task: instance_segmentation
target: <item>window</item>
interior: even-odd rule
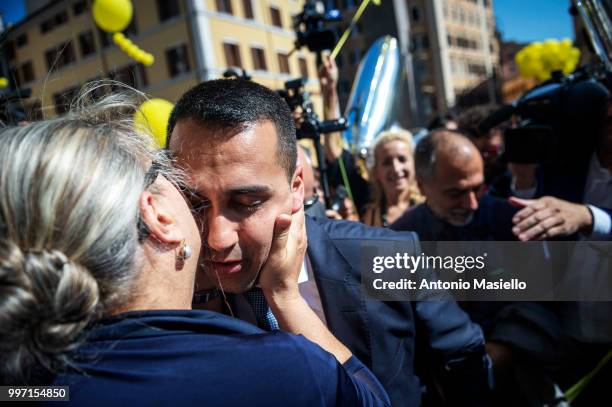
[[[290,74],[289,62],[289,58],[287,54],[285,53],[279,53],[277,54],[278,58],[279,70],[281,73]]]
[[[414,51],[418,51],[427,50],[429,46],[429,43],[427,34],[415,34],[412,38],[412,50]]]
[[[87,9],[87,5],[86,1],[82,0],[84,1],[79,1],[73,5],[73,12],[74,16],[77,16],[83,13]]]
[[[227,67],[238,67],[242,68],[242,64],[240,55],[239,46],[235,44],[224,43],[223,45]]]
[[[251,0],[242,0],[244,12],[244,17],[247,19],[254,19],[254,15],[253,11],[252,4]]]
[[[7,56],[9,60],[13,60],[15,57],[15,46],[13,41],[7,41],[6,43],[6,47],[5,47],[7,54]]]
[[[190,67],[188,58],[187,47],[184,43],[182,45],[171,48],[166,50],[166,58],[170,77],[175,77],[182,74],[190,71]]]
[[[100,40],[101,45],[102,43],[102,48],[105,48],[109,46],[111,42],[111,38],[110,34],[102,30],[98,27],[97,26],[98,33]]]
[[[68,20],[68,14],[65,10],[55,15],[54,20],[54,24],[56,27],[61,25],[67,22]]]
[[[100,99],[109,93],[110,93],[110,90],[108,85],[96,85],[96,87],[91,90],[91,96],[92,94],[94,100],[98,100]],[[87,80],[88,83],[97,82],[101,80],[102,79],[100,76],[96,76]]]
[[[157,10],[159,21],[162,22],[167,20],[173,17],[180,15],[179,2],[175,0],[157,0]]]
[[[298,63],[301,77],[307,78],[309,77],[308,66],[307,61],[305,57],[299,57],[298,59]]]
[[[45,52],[45,56],[47,63],[48,70],[50,71],[54,68],[58,70],[62,69],[63,67],[72,63],[75,61],[75,57],[74,50],[72,43],[69,41],[60,44],[57,46]]]
[[[231,0],[216,0],[217,9],[219,12],[224,13],[233,14],[231,3]]]
[[[485,66],[479,64],[475,64],[469,63],[468,66],[468,72],[473,75],[482,76],[486,74],[486,70]]]
[[[52,30],[52,29],[65,23],[68,21],[68,14],[66,10],[64,10],[54,16],[43,21],[40,26],[41,33],[45,33]]]
[[[418,22],[420,19],[420,11],[418,7],[417,6],[413,6],[415,7],[412,7],[411,12],[412,21],[414,22]]]
[[[265,53],[263,49],[254,47],[251,50],[253,61],[253,65],[255,70],[260,70],[264,71],[267,70],[267,66],[265,58]]]
[[[143,65],[139,64],[133,63],[117,69],[109,73],[109,77],[114,80],[128,85],[134,88],[138,89],[142,89],[147,86],[148,83],[145,70]]]
[[[27,45],[28,41],[27,33],[23,33],[17,37],[15,42],[17,47],[20,48],[26,45]]]
[[[70,104],[78,93],[80,88],[81,87],[77,86],[75,87],[68,88],[54,94],[53,97],[56,113],[60,115],[68,111]]]
[[[280,11],[278,8],[274,7],[270,7],[271,20],[272,24],[273,25],[277,27],[282,28],[282,23]]]
[[[27,83],[34,80],[34,75],[33,66],[31,61],[28,61],[22,65],[20,70],[21,72],[21,79],[23,83]]]
[[[30,104],[26,104],[25,106],[26,116],[27,117],[29,121],[38,121],[43,120],[42,108],[42,104],[40,100],[38,100],[40,99],[36,100]]]
[[[79,34],[79,44],[81,52],[81,56],[84,57],[93,53],[96,51],[93,33],[92,30]]]
[[[53,24],[52,20],[46,20],[42,22],[40,26],[41,33],[43,33],[43,34],[49,31],[53,28]]]
[[[10,75],[14,82],[17,87],[21,87],[20,73],[18,68],[13,68],[11,69],[10,70]]]

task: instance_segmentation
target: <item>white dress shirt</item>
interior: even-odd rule
[[[589,208],[593,216],[593,231],[590,237],[594,240],[603,240],[610,237],[612,230],[612,223],[608,215],[597,207],[612,208],[612,174],[607,168],[602,168],[595,152],[592,157],[587,178],[584,197],[584,202]]]

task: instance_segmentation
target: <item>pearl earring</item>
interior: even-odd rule
[[[183,261],[190,258],[192,254],[192,249],[190,245],[186,244],[184,240],[183,240],[180,247],[179,248],[177,256],[177,260],[183,260]]]

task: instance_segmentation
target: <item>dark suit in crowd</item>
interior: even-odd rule
[[[423,342],[432,356],[428,363],[438,366],[444,372],[445,394],[456,405],[487,405],[490,388],[489,374],[490,362],[484,350],[484,338],[481,330],[454,301],[423,301],[387,302],[364,298],[361,288],[361,272],[370,272],[363,263],[363,243],[385,241],[398,243],[408,255],[420,255],[420,245],[415,233],[409,232],[396,232],[386,229],[369,227],[357,222],[331,221],[318,221],[307,217],[308,256],[311,263],[329,330],[377,375],[390,397],[393,406],[420,406],[422,396],[421,383],[414,369],[414,363],[417,343]]]
[[[503,241],[513,241],[517,239],[512,233],[512,216],[518,211],[509,205],[505,200],[486,195],[479,200],[477,209],[471,222],[463,227],[454,226],[437,217],[425,203],[419,205],[407,211],[389,227],[394,231],[410,230],[417,233],[421,241],[464,241],[468,240],[475,241],[486,241],[490,240]]]

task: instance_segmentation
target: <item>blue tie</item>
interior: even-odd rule
[[[245,298],[253,310],[259,327],[267,331],[279,330],[279,325],[268,304],[260,287],[255,287],[243,294]]]

